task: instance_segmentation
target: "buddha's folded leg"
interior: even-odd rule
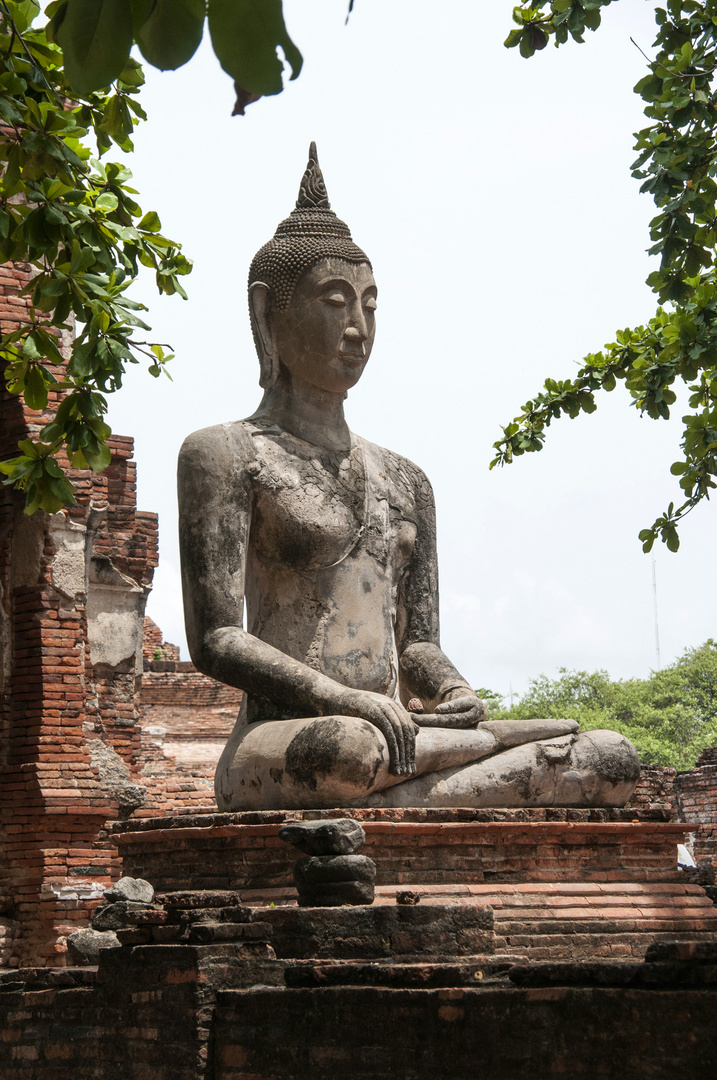
[[[628,740],[616,732],[597,730],[519,745],[469,765],[446,768],[416,777],[389,789],[372,793],[365,804],[373,807],[428,806],[444,807],[469,806],[478,808],[562,806],[622,806],[630,798],[639,777],[639,761],[635,749]]]
[[[414,782],[390,773],[388,748],[383,734],[366,720],[354,717],[334,716],[293,720],[260,722],[234,729],[218,765],[214,784],[220,810],[323,808],[366,805],[370,796],[388,787]],[[578,728],[571,720],[532,720],[512,723],[489,722],[472,729],[427,728],[419,730],[416,740],[416,770],[419,775],[475,762],[515,744],[570,733]]]
[[[234,731],[223,752],[215,776],[215,788],[219,809],[225,811],[264,809],[316,809],[365,804],[368,794],[380,784],[380,777],[388,774],[388,748],[381,731],[362,718],[338,716],[292,720],[257,722]]]

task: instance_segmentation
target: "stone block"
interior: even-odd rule
[[[145,903],[151,903],[154,897],[154,888],[149,882],[141,878],[125,877],[123,876],[104,893],[106,899],[111,902],[126,900]]]

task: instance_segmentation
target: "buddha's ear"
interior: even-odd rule
[[[273,329],[270,317],[271,303],[271,294],[268,286],[262,282],[253,282],[249,288],[249,306],[252,331],[260,363],[260,386],[265,389],[271,387],[276,380],[279,370],[279,362],[274,341]]]

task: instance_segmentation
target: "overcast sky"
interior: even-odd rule
[[[281,95],[250,106],[245,117],[231,117],[232,85],[206,44],[185,69],[164,75],[149,68],[144,104],[151,117],[138,131],[131,166],[143,208],[158,210],[166,233],[181,242],[196,267],[186,282],[190,300],[158,298],[148,278],[133,293],[149,305],[152,339],[174,345],[173,384],[135,368],[109,411],[113,430],[136,438],[139,507],[160,514],[160,564],[147,609],[169,639],[184,646],[176,533],[175,468],[179,444],[193,429],[250,415],[261,398],[246,306],[246,274],[251,258],[293,207],[311,139],[315,138],[332,206],[371,258],[379,288],[376,340],[369,367],[346,403],[351,429],[418,462],[433,482],[437,502],[443,648],[473,685],[519,694],[532,677],[564,667],[608,670],[613,677],[646,676],[656,665],[651,558],[643,555],[636,534],[681,495],[668,467],[679,455],[680,422],[641,420],[622,387],[602,398],[597,414],[552,424],[545,450],[488,473],[493,441],[546,377],[570,378],[582,356],[654,314],[655,298],[643,281],[650,270],[647,226],[655,208],[630,176],[632,133],[645,123],[633,86],[647,69],[630,36],[650,53],[653,4],[627,0],[605,11],[604,26],[581,46],[550,47],[529,61],[501,45],[511,26],[509,0],[454,0],[440,12],[430,0],[359,0],[345,27],[346,0],[284,0],[287,25],[305,60],[301,76]],[[679,554],[655,550],[662,665],[714,634],[714,575],[710,570],[717,519],[709,503],[685,520]]]

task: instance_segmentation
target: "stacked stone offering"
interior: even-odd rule
[[[346,818],[323,821],[290,823],[279,829],[279,838],[306,853],[307,857],[298,860],[294,867],[294,878],[297,888],[299,905],[315,907],[370,904],[374,901],[375,863],[367,857],[356,854],[365,841],[365,833],[359,822]]]

